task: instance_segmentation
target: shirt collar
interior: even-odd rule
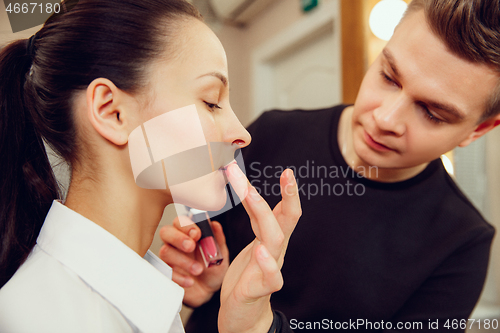
[[[185,291],[171,280],[171,268],[149,251],[143,258],[110,233],[98,225],[67,207],[58,201],[54,201],[48,213],[38,238],[37,243],[44,251],[73,271],[86,283],[112,304],[130,321],[144,333],[164,331],[170,327],[180,309],[184,292]]]

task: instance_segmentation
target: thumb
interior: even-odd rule
[[[255,257],[260,268],[262,273],[262,288],[261,295],[255,296],[258,297],[266,296],[281,289],[283,285],[283,278],[277,262],[267,249],[263,244],[259,244],[255,250]]]

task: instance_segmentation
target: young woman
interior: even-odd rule
[[[174,201],[171,189],[157,190],[140,188],[135,181],[129,154],[129,137],[132,131],[151,119],[186,106],[194,105],[207,142],[222,142],[235,147],[243,147],[249,144],[250,136],[237,120],[229,104],[226,57],[220,42],[202,21],[196,9],[183,0],[81,0],[76,3],[64,2],[65,13],[50,18],[39,32],[28,40],[19,40],[8,45],[0,52],[0,152],[1,156],[0,249],[0,332],[183,332],[178,313],[183,297],[183,290],[170,280],[172,270],[148,250],[165,206]],[[219,319],[220,332],[255,332],[280,331],[268,301],[271,293],[281,288],[283,282],[280,271],[288,239],[300,215],[300,205],[295,180],[290,170],[284,172],[281,180],[283,200],[273,211],[251,186],[235,163],[214,172],[211,194],[223,193],[225,182],[216,181],[225,174],[244,201],[257,237],[233,262],[223,283]],[[72,166],[71,182],[65,202],[60,200],[59,189],[46,155],[44,140]],[[214,222],[215,236],[224,244],[222,228]],[[182,146],[184,137],[177,141],[169,144]]]

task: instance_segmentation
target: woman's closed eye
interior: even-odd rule
[[[211,103],[204,101],[204,102],[211,111],[214,112],[216,108],[217,109],[223,109],[217,104]]]

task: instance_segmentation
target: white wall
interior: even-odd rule
[[[253,120],[251,115],[253,109],[252,94],[253,96],[252,85],[253,79],[251,57],[252,51],[260,46],[281,31],[299,20],[306,14],[302,13],[299,0],[276,0],[248,24],[242,28],[226,25],[216,32],[218,36],[225,48],[228,59],[229,77],[231,87],[230,96],[233,109],[244,126],[248,125]]]

